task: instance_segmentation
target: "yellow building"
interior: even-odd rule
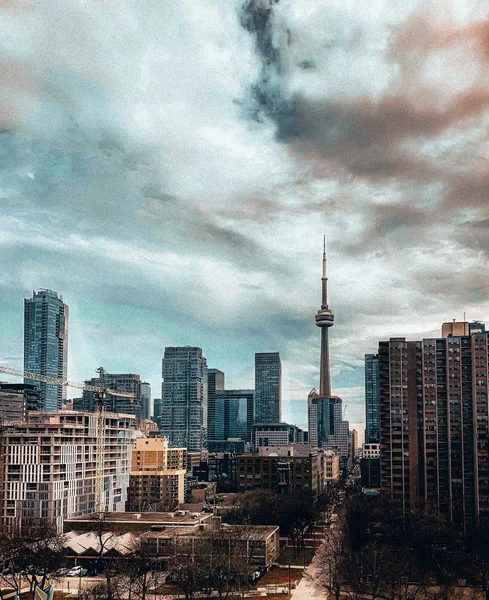
[[[132,457],[132,466],[130,475],[127,507],[127,511],[173,510],[179,504],[184,502],[187,453],[186,448],[169,448],[167,437],[156,437],[154,438],[138,438],[134,441]]]
[[[328,484],[338,482],[340,478],[340,459],[339,455],[329,450],[325,450],[323,456],[323,466],[324,478],[325,484]]]

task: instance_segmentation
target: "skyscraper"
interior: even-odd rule
[[[271,353],[255,353],[255,403],[254,420],[258,423],[276,423],[281,421],[281,393],[282,389],[281,382],[281,360],[278,352]]]
[[[489,448],[488,401],[489,335],[482,324],[454,324],[443,325],[444,337],[408,342],[402,337],[379,343],[380,439],[381,479],[382,491],[406,513],[420,501],[430,508],[439,512],[464,529],[478,522],[483,512],[489,514]]]
[[[216,402],[216,392],[224,390],[225,386],[225,373],[217,369],[208,369],[208,381],[207,392],[208,396],[207,407],[207,439],[211,441],[224,439],[224,404],[221,400]]]
[[[189,452],[200,452],[204,446],[206,441],[207,409],[207,363],[202,354],[202,349],[197,347],[166,347],[162,364],[162,398],[161,421],[162,429],[169,440],[170,446],[187,448]]]
[[[140,387],[141,402],[140,411],[140,419],[149,419],[152,413],[151,408],[151,387],[150,383],[145,382],[141,382]]]
[[[66,380],[67,376],[68,344],[68,319],[69,311],[60,294],[50,290],[42,289],[33,293],[32,299],[24,299],[24,371],[32,373]],[[65,386],[25,379],[25,383],[35,385],[39,390],[40,409],[44,411],[56,411],[61,409],[63,402],[66,398],[66,390]]]
[[[379,363],[377,354],[365,354],[365,402],[366,418],[365,443],[380,443],[380,417],[379,412],[380,408],[379,399]]]
[[[140,415],[141,409],[141,386],[140,375],[129,373],[115,374],[105,373],[105,384],[110,388],[119,391],[134,394],[132,398],[107,394],[105,401],[105,405],[110,412],[117,413],[135,415],[137,419],[142,418]],[[74,406],[75,409],[91,412],[95,412],[97,405],[96,393],[84,390],[81,403]],[[100,378],[93,378],[84,382],[87,385],[99,387],[101,384]]]

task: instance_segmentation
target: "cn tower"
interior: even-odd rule
[[[334,315],[328,305],[327,298],[327,265],[326,256],[325,237],[324,235],[323,246],[323,258],[322,275],[321,279],[322,283],[322,298],[321,307],[315,317],[316,325],[321,328],[321,347],[320,370],[320,385],[319,396],[326,397],[331,397],[331,391],[330,361],[329,354],[329,328],[333,326],[334,322]]]

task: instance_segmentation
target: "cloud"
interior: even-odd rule
[[[333,387],[343,393],[356,422],[362,418],[363,353],[375,351],[378,340],[403,334],[413,339],[435,334],[442,322],[467,311],[471,318],[489,319],[485,274],[487,267],[488,172],[487,167],[489,108],[487,16],[476,6],[459,1],[354,3],[319,0],[188,0],[164,2],[125,0],[60,2],[47,0],[39,4],[7,2],[0,7],[0,202],[0,247],[2,258],[0,325],[5,334],[4,356],[19,357],[22,344],[22,298],[40,286],[61,291],[71,308],[70,377],[83,379],[102,363],[110,370],[134,370],[151,380],[155,396],[159,394],[160,361],[165,345],[200,344],[211,365],[225,370],[231,386],[252,386],[254,351],[278,350],[286,369],[285,403],[304,411],[308,391],[318,383],[319,333],[313,318],[319,304],[321,236],[327,234],[330,301],[337,318],[331,336]]]

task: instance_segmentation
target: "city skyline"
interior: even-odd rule
[[[363,421],[363,355],[376,352],[377,340],[396,335],[418,340],[436,335],[440,323],[461,319],[489,321],[487,285],[487,177],[484,123],[489,98],[484,19],[477,7],[450,0],[441,9],[433,4],[379,2],[365,10],[359,5],[330,6],[325,0],[275,1],[261,31],[253,19],[253,2],[214,0],[171,2],[161,11],[142,4],[115,11],[89,2],[74,6],[46,1],[33,13],[12,2],[2,8],[0,55],[7,65],[0,105],[0,197],[2,201],[0,244],[4,265],[1,289],[2,365],[22,367],[22,299],[43,286],[63,294],[70,309],[69,378],[80,381],[92,378],[100,364],[113,373],[138,372],[158,396],[160,361],[166,346],[201,346],[210,363],[227,372],[230,389],[252,388],[254,352],[279,352],[283,362],[283,420],[294,423],[300,407],[306,424],[307,393],[319,382],[318,337],[312,316],[317,304],[317,265],[322,235],[326,235],[335,325],[331,340],[332,392],[343,399],[351,425]]]

